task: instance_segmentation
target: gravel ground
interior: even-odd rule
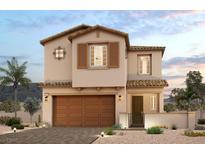
[[[120,131],[116,131],[116,135],[103,137],[99,137],[93,144],[204,144],[205,142],[205,137],[188,137],[183,135],[184,131],[185,130],[180,129],[178,130],[165,130],[163,134],[159,134],[155,135],[148,134],[147,135],[145,131],[127,130]]]

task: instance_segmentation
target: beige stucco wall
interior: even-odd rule
[[[174,112],[172,113],[156,113],[150,114],[152,113],[146,114],[145,115],[145,128],[148,128],[154,126],[166,126],[170,128],[173,126],[171,125],[176,125],[178,129],[179,128],[185,129],[186,127],[187,129],[187,113],[185,112]],[[195,123],[195,112],[189,112],[188,119],[188,128],[193,129],[194,129]]]
[[[126,52],[125,39],[122,37],[105,32],[101,31],[100,33],[100,37],[96,37],[96,32],[94,31],[82,36],[77,38],[72,41],[72,75],[73,87],[103,87],[122,86],[126,86],[127,76],[127,62],[125,56]],[[77,44],[80,43],[92,43],[94,42],[119,42],[120,56],[120,67],[118,68],[103,69],[98,70],[84,69],[77,69]]]
[[[85,89],[79,90],[72,88],[44,88],[43,93],[44,91],[44,95],[48,95],[48,101],[45,101],[45,99],[43,99],[43,104],[42,108],[43,112],[43,121],[48,123],[51,125],[52,125],[53,107],[53,103],[52,96],[63,95],[115,95],[115,123],[118,124],[119,122],[119,113],[121,112],[125,112],[126,110],[126,93],[125,88],[119,89],[121,90],[116,90],[112,88],[104,88],[98,91],[97,92],[96,88],[90,89]],[[122,100],[120,102],[118,98],[119,94],[120,95],[122,96]]]
[[[72,75],[71,66],[72,65],[71,60],[71,44],[68,39],[68,36],[64,36],[64,37],[59,38],[45,44],[44,53],[44,78],[45,82],[47,80],[70,80],[72,79]],[[55,59],[53,53],[55,49],[55,48],[60,47],[65,48],[66,52],[65,58],[60,60]]]
[[[132,113],[132,96],[143,96],[143,113],[151,113],[164,112],[163,108],[164,104],[163,95],[163,88],[138,88],[136,89],[127,89],[127,113]],[[156,98],[155,106],[155,110],[152,110],[152,103],[150,103],[150,97],[152,96],[156,96],[157,100]]]
[[[128,52],[128,66],[127,64],[128,70],[128,78],[129,78],[133,79],[132,78],[136,77],[137,73],[138,75],[137,59],[137,55],[144,54],[151,54],[152,58],[152,69],[151,67],[152,72],[151,76],[154,77],[160,78],[162,77],[162,73],[161,69],[162,69],[161,65],[162,61],[162,55],[161,51],[154,51],[152,52]]]

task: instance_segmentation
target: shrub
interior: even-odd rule
[[[22,119],[13,117],[11,118],[5,123],[7,126],[11,126],[15,124],[21,124],[21,120]]]
[[[176,111],[176,105],[172,103],[168,103],[164,105],[164,110],[167,112],[171,112]]]
[[[13,124],[11,127],[12,131],[14,128],[19,129],[24,129],[24,125],[18,124]]]
[[[105,134],[108,135],[114,135],[114,133],[113,128],[109,127],[111,128],[106,128],[104,131]]]
[[[205,119],[198,119],[198,124],[205,124]]]
[[[159,127],[152,127],[147,129],[147,134],[162,134],[163,132],[163,130]]]
[[[0,124],[6,124],[6,122],[10,119],[12,118],[8,116],[1,116],[0,119]]]
[[[184,133],[184,135],[191,137],[195,137],[204,136],[205,138],[205,131],[201,132],[197,132],[186,130]]]
[[[173,124],[171,128],[173,130],[177,130],[177,126]]]

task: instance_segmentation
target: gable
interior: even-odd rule
[[[120,31],[105,27],[98,25],[91,27],[81,31],[79,31],[70,35],[69,36],[68,38],[71,42],[72,40],[87,34],[95,31],[101,31],[115,35],[122,37],[124,37],[126,44],[127,49],[128,49],[130,45],[129,42],[128,34]]]

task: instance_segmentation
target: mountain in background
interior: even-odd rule
[[[30,96],[31,97],[36,97],[36,98],[41,100],[42,98],[42,88],[37,86],[39,85],[36,83],[31,83],[30,85],[29,83],[29,88],[22,87],[21,84],[18,88],[18,101],[23,102],[26,98],[26,97]],[[8,86],[4,87],[4,88],[0,86],[0,102],[2,102],[6,100],[13,100],[13,90],[12,86]]]

